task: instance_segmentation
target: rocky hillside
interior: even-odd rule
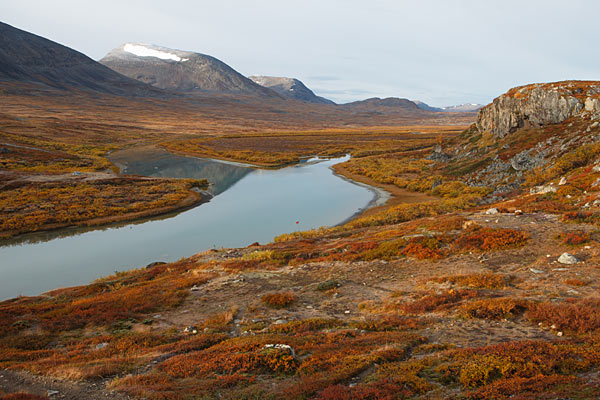
[[[600,99],[600,82],[567,81],[561,82],[529,85],[515,88],[500,96],[480,111],[476,123],[451,145],[437,151],[430,158],[447,164],[447,172],[461,176],[470,185],[494,187],[494,196],[505,195],[511,191],[524,189],[532,192],[555,191],[559,181],[565,182],[571,172],[597,161],[600,151]]]
[[[242,75],[226,64],[211,56],[198,53],[171,49],[154,45],[135,43],[127,43],[108,53],[100,62],[106,66],[126,76],[159,88],[179,92],[194,93],[192,92],[226,93],[256,95],[264,97],[280,97],[274,91],[259,85]]]
[[[596,120],[600,115],[600,82],[568,81],[564,82],[541,84],[535,84],[514,88],[505,94],[495,99],[492,103],[481,110],[477,122],[477,129],[481,132],[489,131],[498,137],[502,137],[520,128],[527,127],[540,127],[544,125],[561,123],[567,119],[576,116],[588,116]]]
[[[134,80],[121,75],[81,53],[52,41],[0,22],[0,81],[19,84],[19,90],[25,90],[23,83],[31,83],[46,87],[62,89],[74,89],[118,94],[137,95],[160,94],[160,91]]]
[[[249,78],[256,83],[273,90],[283,96],[289,98],[306,102],[320,104],[335,104],[334,102],[328,99],[315,95],[313,91],[306,86],[300,80],[293,78],[265,76],[250,76]]]

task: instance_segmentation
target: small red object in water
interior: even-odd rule
[[[299,221],[296,221],[296,224],[299,224]]]

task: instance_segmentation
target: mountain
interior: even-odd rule
[[[401,111],[405,111],[418,112],[423,111],[415,103],[407,99],[393,97],[381,99],[381,98],[376,97],[363,100],[342,104],[341,107],[357,111],[387,113]]]
[[[81,53],[52,41],[0,22],[0,81],[11,82],[43,84],[48,87],[63,89],[79,89],[118,94],[130,94],[134,95],[157,94],[162,93],[151,87],[126,77],[95,61]]]
[[[485,106],[482,106],[484,105],[473,103],[465,103],[465,104],[449,106],[445,107],[442,108],[442,111],[447,112],[474,112],[478,111]]]
[[[429,106],[429,105],[423,102],[417,100],[413,100],[413,101],[417,106],[419,108],[426,111],[437,112],[443,112],[443,110],[442,108]]]
[[[436,107],[430,106],[423,102],[416,100],[412,101],[421,109],[426,111],[437,112],[475,112],[479,110],[484,107],[482,104],[468,103],[463,104],[444,107]]]
[[[191,93],[196,92],[258,95],[264,97],[280,97],[276,93],[269,89],[259,85],[242,75],[226,64],[216,58],[198,53],[178,50],[152,45],[136,43],[127,43],[108,53],[100,62],[104,65],[126,76],[162,89]]]
[[[273,90],[283,96],[289,98],[306,102],[320,104],[335,104],[334,102],[328,99],[315,95],[314,92],[307,87],[300,80],[293,78],[265,76],[248,76],[251,80],[260,85]]]

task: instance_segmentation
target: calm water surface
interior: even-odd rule
[[[184,212],[107,228],[68,229],[54,232],[22,236],[9,242],[3,242],[0,248],[0,300],[21,295],[34,295],[56,288],[88,283],[95,279],[115,272],[144,266],[155,261],[173,261],[210,248],[246,246],[253,242],[268,243],[278,234],[340,223],[372,203],[377,196],[372,189],[352,183],[333,174],[331,166],[346,159],[311,161],[299,165],[278,170],[257,170],[237,165],[194,158],[176,156],[161,152],[143,160],[119,160],[127,172],[155,176],[206,178],[215,183],[211,189],[215,196],[211,201]]]

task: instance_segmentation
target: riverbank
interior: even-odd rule
[[[370,216],[400,204],[406,203],[411,204],[440,200],[439,197],[419,192],[414,192],[389,184],[382,184],[368,177],[350,172],[340,163],[331,167],[337,175],[354,182],[366,185],[367,187],[374,188],[375,196],[373,200],[364,210],[348,219],[345,223],[357,218]],[[382,191],[388,195],[382,194]],[[381,199],[385,199],[384,203]]]
[[[0,213],[8,216],[0,222],[0,239],[4,240],[35,232],[48,232],[71,227],[81,227],[100,226],[152,217],[177,211],[182,211],[206,202],[213,198],[210,194],[194,190],[199,187],[205,188],[208,182],[200,181],[121,176],[107,172],[80,173],[52,175],[40,174],[15,174],[3,176],[3,190],[0,194]]]

